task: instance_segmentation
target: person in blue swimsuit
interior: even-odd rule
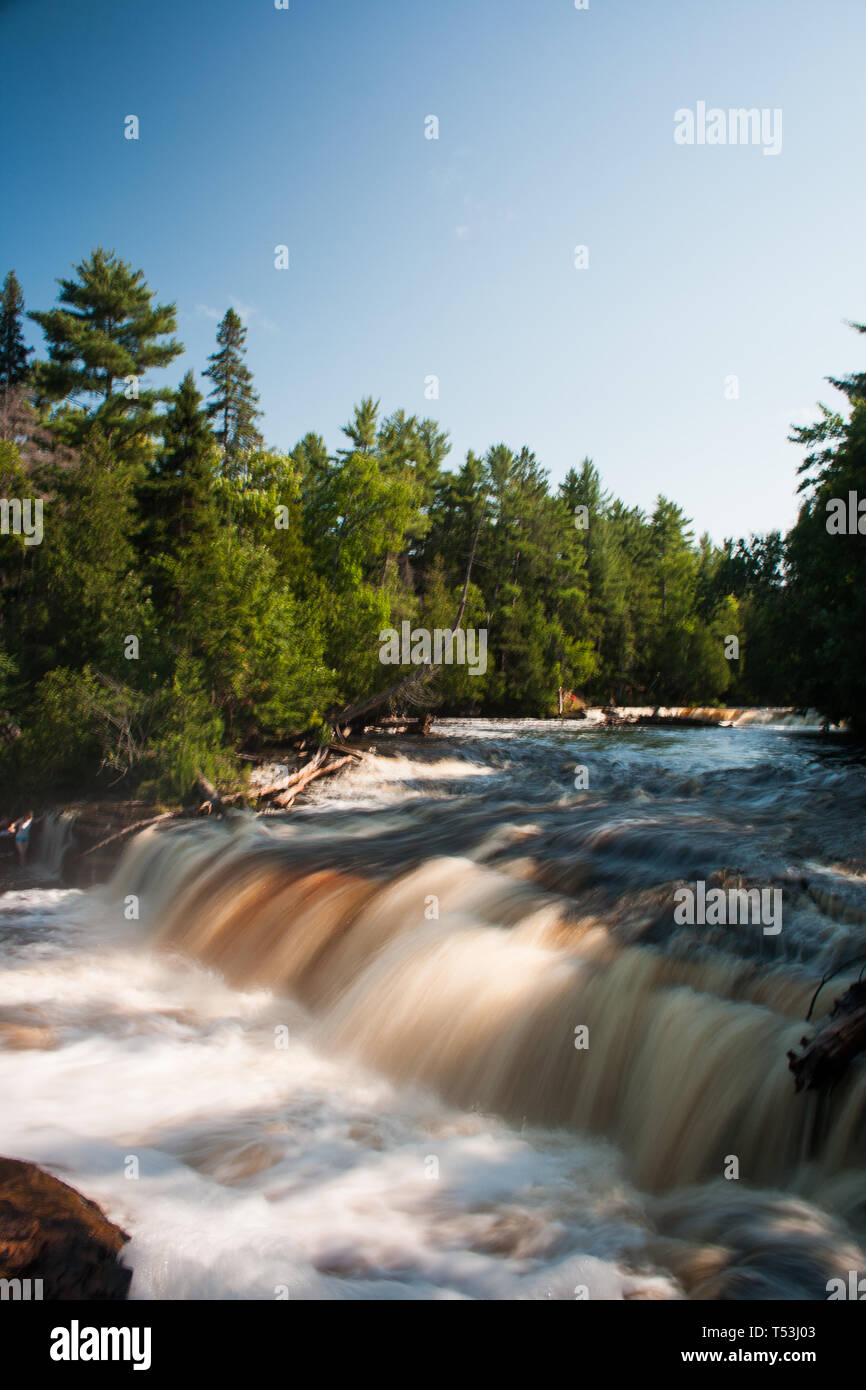
[[[20,867],[24,868],[29,848],[30,830],[34,814],[30,811],[14,825],[16,846],[18,853]]]

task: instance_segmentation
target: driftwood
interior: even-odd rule
[[[166,812],[132,823],[121,830],[116,832],[84,851],[80,858],[86,858],[109,845],[150,826],[169,819],[175,819],[181,816],[182,812]]]
[[[362,754],[335,742],[329,742],[321,745],[305,764],[287,776],[283,775],[268,785],[257,790],[254,795],[258,801],[272,800],[274,804],[285,808],[291,805],[298,794],[311,782],[323,776],[330,775],[350,763],[361,759]]]
[[[274,804],[284,809],[290,807],[299,793],[310,783],[318,778],[332,774],[353,761],[353,757],[349,755],[341,757],[331,761],[327,761],[327,754],[330,750],[329,745],[325,751],[325,757],[318,762],[314,760],[300,774],[296,774],[291,785],[274,797]]]
[[[271,783],[256,792],[256,798],[261,801],[285,795],[291,789],[301,783],[310,779],[310,774],[322,765],[327,759],[330,748],[330,744],[323,744],[303,767],[290,774],[281,776]]]
[[[811,1040],[804,1036],[801,1040],[801,1053],[791,1050],[787,1054],[790,1069],[795,1077],[796,1091],[804,1089],[823,1090],[833,1085],[844,1073],[853,1059],[860,1053],[866,1051],[866,982],[857,981],[836,1001],[832,1011],[817,1029]]]
[[[133,822],[90,847],[81,854],[81,860],[131,835],[164,821],[183,818],[190,813],[182,810],[164,812]],[[199,774],[197,781],[198,790],[206,797],[199,809],[199,814],[215,812],[220,813],[239,800],[239,794],[221,795],[203,775]]]
[[[345,755],[350,758],[357,761],[362,761],[363,757],[362,753],[356,750],[351,749],[346,745],[336,741],[332,740],[329,746],[332,750]]]
[[[289,784],[288,780],[285,774],[284,775],[269,783],[265,786],[254,789],[250,794],[252,799],[259,801],[267,800],[285,790]]]
[[[371,725],[365,725],[365,730],[381,730],[392,733],[416,733],[420,735],[426,735],[429,731],[433,721],[432,713],[428,712],[418,717],[393,715],[382,716]]]

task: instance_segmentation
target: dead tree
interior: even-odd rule
[[[790,1070],[794,1073],[796,1090],[809,1089],[822,1091],[831,1087],[839,1080],[855,1057],[866,1050],[866,982],[857,980],[835,1003],[832,1011],[816,1030],[812,1040],[804,1036],[801,1040],[801,1053],[791,1049],[787,1054]]]

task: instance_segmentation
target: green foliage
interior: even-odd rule
[[[242,474],[245,453],[261,444],[261,437],[254,425],[260,413],[257,407],[258,397],[252,383],[252,375],[244,360],[246,329],[236,311],[230,307],[219,326],[217,335],[218,351],[211,355],[205,373],[214,383],[209,399],[208,416],[217,423],[215,437],[222,454],[224,471],[229,475]]]
[[[154,619],[148,596],[143,588],[134,541],[140,523],[136,503],[137,469],[112,453],[100,431],[94,426],[84,441],[77,466],[62,475],[49,508],[43,544],[39,547],[41,576],[35,625],[48,627],[38,651],[43,669],[58,665],[76,669],[90,663],[124,680],[130,667],[124,656],[127,635],[135,635],[146,653]]]
[[[225,747],[224,721],[209,697],[205,673],[194,659],[185,654],[179,658],[168,693],[162,698],[157,737],[153,740],[152,753],[157,776],[142,783],[142,795],[151,795],[161,802],[183,802],[194,793],[198,776],[202,774],[224,791],[240,790],[243,780]]]
[[[10,270],[5,277],[0,295],[0,391],[5,395],[8,389],[24,382],[29,375],[28,358],[32,350],[26,346],[23,335],[23,324],[24,302],[22,290],[14,271]]]
[[[35,367],[35,382],[39,399],[50,405],[63,405],[56,418],[65,438],[76,445],[86,436],[93,421],[97,421],[114,452],[145,448],[147,435],[157,426],[156,404],[169,398],[169,391],[146,389],[141,382],[147,372],[168,366],[183,348],[170,334],[176,329],[175,305],[153,303],[153,294],[142,274],[110,252],[99,247],[75,268],[76,279],[60,279],[59,308],[29,315],[42,327],[48,346],[49,358]]]
[[[861,730],[866,728],[866,668],[863,661],[863,634],[866,628],[866,513],[855,510],[866,498],[866,401],[857,399],[843,431],[834,433],[835,444],[813,461],[813,475],[806,480],[810,489],[789,539],[788,553],[794,614],[796,618],[795,676],[806,700],[832,720],[848,718]],[[847,519],[844,531],[833,526],[833,513],[842,508]],[[809,441],[825,444],[824,420]],[[855,508],[849,530],[850,494]]]
[[[194,541],[178,559],[166,559],[165,566],[178,599],[180,616],[174,625],[175,639],[205,672],[211,704],[223,720],[228,737],[239,738],[265,725],[273,734],[303,727],[318,716],[331,691],[331,676],[323,661],[321,635],[314,614],[303,608],[281,584],[276,559],[266,547],[223,531],[210,546]]]
[[[448,438],[435,422],[397,411],[383,418],[373,397],[362,398],[344,428],[345,446],[332,455],[319,435],[309,432],[288,452],[262,447],[257,396],[245,357],[246,330],[233,309],[224,316],[206,373],[213,387],[206,407],[189,371],[178,387],[127,391],[125,379],[168,366],[177,354],[174,307],[156,304],[141,272],[98,248],[61,285],[59,308],[31,315],[45,330],[49,358],[34,369],[34,410],[21,329],[21,289],[10,272],[0,297],[1,498],[38,498],[44,503],[44,539],[29,547],[21,534],[0,535],[0,770],[6,786],[123,784],[175,801],[193,796],[200,772],[222,787],[242,786],[230,754],[245,739],[322,728],[339,709],[395,682],[401,673],[380,661],[380,632],[407,622],[431,632],[461,625],[487,634],[486,671],[445,664],[423,697],[445,712],[551,716],[566,692],[599,703],[814,703],[829,717],[864,721],[866,703],[860,645],[866,614],[866,564],[862,536],[828,532],[827,503],[866,493],[866,402],[860,374],[834,382],[848,398],[848,416],[823,407],[817,424],[792,432],[808,454],[801,469],[804,504],[791,535],[697,543],[681,508],[660,496],[649,515],[608,494],[593,462],[584,458],[555,489],[531,450],[498,444],[447,471]],[[725,652],[733,636],[739,640],[739,661]]]
[[[170,408],[162,420],[162,446],[149,462],[137,493],[141,523],[136,539],[143,578],[151,591],[157,610],[168,613],[176,609],[180,599],[169,583],[166,562],[195,540],[206,543],[215,539],[219,523],[219,507],[215,489],[218,453],[192,372],[187,372],[172,399]]]
[[[31,716],[22,741],[21,754],[37,785],[42,781],[72,789],[78,784],[89,781],[107,762],[111,763],[116,745],[109,732],[109,720],[100,713],[113,701],[90,670],[76,671],[61,667],[49,672],[36,686],[33,697]]]

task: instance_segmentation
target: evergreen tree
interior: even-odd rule
[[[378,423],[379,402],[370,397],[365,397],[354,408],[351,420],[342,427],[342,431],[347,437],[352,445],[351,449],[338,451],[341,457],[356,452],[372,452],[376,442]]]
[[[486,481],[483,460],[469,450],[459,473],[441,472],[438,476],[430,511],[432,525],[424,547],[424,561],[425,571],[440,563],[450,586],[460,583],[471,552],[473,540],[480,520],[487,507]]]
[[[22,290],[13,269],[5,277],[0,295],[0,390],[3,394],[4,401],[10,388],[20,385],[26,380],[29,371],[27,359],[32,350],[25,345],[22,329],[24,301]]]
[[[866,519],[860,509],[866,496],[866,401],[853,394],[854,406],[849,421],[822,407],[822,417],[816,425],[794,428],[791,438],[811,450],[800,471],[806,475],[801,489],[808,493],[787,543],[787,558],[790,574],[790,632],[794,637],[795,680],[802,699],[816,706],[830,720],[850,719],[861,735],[866,728],[866,681],[862,653],[863,633],[866,628],[866,550],[863,543]]]
[[[618,677],[629,663],[624,651],[628,635],[628,589],[626,567],[608,513],[610,499],[604,492],[599,474],[591,459],[584,457],[579,472],[571,467],[558,491],[571,516],[577,542],[584,554],[589,591],[589,600],[584,636],[591,641],[596,655],[596,674],[591,687],[606,698],[613,692]]]
[[[179,596],[179,617],[173,638],[182,653],[199,667],[210,692],[210,707],[219,714],[230,737],[242,737],[256,728],[280,732],[304,726],[320,716],[332,692],[332,677],[322,657],[322,639],[316,616],[293,598],[280,578],[277,559],[265,546],[221,532],[211,544],[197,539],[167,564],[172,585]]]
[[[263,439],[254,425],[261,412],[257,409],[259,398],[253,387],[252,373],[244,361],[246,329],[235,309],[229,308],[219,326],[217,336],[218,350],[209,357],[209,366],[204,373],[214,384],[208,399],[207,413],[210,419],[216,421],[215,437],[222,451],[224,472],[230,476],[244,471],[243,457],[245,452],[261,445]]]
[[[163,446],[152,462],[140,494],[142,514],[145,525],[143,547],[147,553],[172,552],[190,539],[193,533],[214,532],[217,522],[213,491],[217,447],[191,370],[185,375],[162,422]]]
[[[146,633],[151,626],[150,609],[137,561],[135,541],[139,525],[135,494],[136,468],[115,457],[97,426],[90,431],[76,467],[59,474],[57,495],[48,502],[52,521],[39,548],[47,626],[32,655],[44,671],[55,665],[78,669],[92,662],[104,673],[122,680],[144,670],[145,657],[140,666],[131,667],[124,657],[125,636],[136,634],[147,654]]]
[[[166,367],[184,349],[176,339],[167,337],[176,327],[175,305],[153,303],[154,294],[141,273],[110,252],[98,248],[75,268],[77,279],[60,280],[59,308],[29,314],[42,328],[48,344],[49,360],[36,365],[35,382],[39,399],[51,405],[64,404],[58,424],[71,443],[83,440],[96,420],[108,445],[116,450],[141,446],[158,427],[157,404],[170,398],[171,390],[142,389],[142,379],[150,369]]]
[[[135,763],[172,796],[190,792],[201,769],[221,787],[235,774],[227,749],[249,734],[271,739],[322,722],[327,712],[381,686],[380,631],[406,620],[431,628],[449,627],[459,607],[470,553],[474,559],[462,622],[488,631],[488,669],[479,676],[458,665],[440,671],[432,695],[446,711],[553,715],[560,689],[616,703],[805,702],[866,728],[862,635],[866,622],[866,515],[866,375],[840,378],[846,414],[823,407],[817,424],[793,431],[806,450],[800,517],[788,538],[772,533],[716,547],[706,534],[696,544],[682,509],[661,496],[650,515],[609,495],[588,458],[556,490],[530,450],[497,445],[446,473],[447,437],[435,422],[397,410],[383,419],[372,396],[356,406],[336,456],[311,432],[289,454],[259,447],[257,396],[244,357],[245,329],[234,310],[225,314],[207,374],[214,388],[206,408],[190,371],[175,392],[128,391],[126,379],[173,360],[174,309],[156,304],[142,277],[110,253],[96,251],[61,288],[59,308],[31,316],[45,328],[50,358],[32,373],[36,398],[58,408],[37,416],[22,333],[22,292],[11,273],[0,297],[0,497],[35,497],[46,505],[45,539],[31,547],[17,531],[0,537],[0,704],[20,731],[11,747],[0,732],[0,779],[21,788],[39,778],[128,780]],[[726,638],[740,636],[740,661],[727,660]],[[131,634],[140,639],[135,661],[126,648]]]

